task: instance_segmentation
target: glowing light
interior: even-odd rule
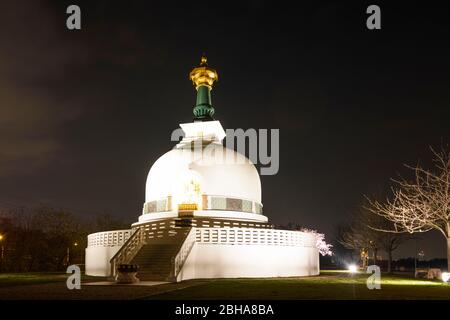
[[[353,264],[348,266],[348,271],[351,273],[356,273],[358,271],[358,267],[355,265]]]
[[[3,240],[3,235],[0,234],[0,241]]]
[[[442,281],[447,283],[448,281],[449,283],[450,277],[450,273],[448,272],[443,272],[441,276],[442,277]]]

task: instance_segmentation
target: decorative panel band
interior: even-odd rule
[[[148,202],[144,204],[144,208],[143,213],[151,213],[164,212],[171,211],[172,209],[171,198],[170,196],[164,199],[153,201]]]
[[[258,214],[262,214],[262,204],[253,201],[235,198],[222,197],[218,196],[202,195],[201,204],[201,208],[196,205],[195,208],[189,208],[192,210],[219,210],[232,211],[252,213]],[[172,211],[172,201],[171,196],[167,198],[148,202],[144,204],[143,214],[152,213],[165,212]],[[188,210],[182,206],[179,210]]]

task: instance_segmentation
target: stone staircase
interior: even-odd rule
[[[139,265],[139,270],[137,276],[141,281],[172,281],[173,271],[174,267],[173,266],[172,260],[178,252],[181,243],[171,243],[173,244],[161,243],[156,243],[144,245],[132,260],[130,264],[135,264]]]
[[[183,220],[181,220],[170,226],[165,225],[161,226],[147,225],[142,226],[131,236],[120,250],[115,254],[111,260],[111,276],[114,280],[117,275],[117,267],[122,264],[130,264],[139,266],[139,270],[136,277],[143,281],[172,281],[176,282],[176,277],[189,253],[195,240],[195,233],[193,228]]]

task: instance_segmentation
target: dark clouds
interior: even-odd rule
[[[65,11],[63,5],[56,7],[45,1],[11,1],[1,3],[0,55],[0,175],[31,174],[42,167],[48,165],[66,152],[64,129],[89,114],[101,113],[115,98],[104,96],[112,89],[105,86],[101,87],[107,73],[142,67],[149,53],[144,46],[144,42],[138,32],[119,22],[99,20],[91,23],[89,35],[70,33],[65,28]],[[147,65],[159,65],[159,59],[151,59]]]
[[[104,211],[135,221],[142,208],[145,180],[148,170],[157,157],[171,148],[170,133],[182,122],[191,121],[195,92],[186,76],[205,50],[211,64],[218,70],[220,79],[212,94],[217,117],[226,128],[279,128],[281,143],[280,173],[276,176],[262,177],[264,210],[274,223],[296,222],[324,231],[331,237],[335,227],[360,203],[362,194],[378,193],[386,188],[389,178],[402,170],[402,163],[426,158],[429,144],[436,145],[450,136],[448,127],[450,91],[449,29],[444,8],[392,5],[382,7],[384,29],[376,33],[365,30],[365,6],[336,3],[310,4],[297,7],[267,1],[202,3],[157,1],[77,1],[82,9],[82,31],[69,31],[65,28],[66,8],[72,2],[58,1],[3,1],[0,7],[0,209],[44,202],[67,208],[81,215]],[[433,254],[444,254],[440,246]]]
[[[64,79],[74,65],[80,63],[80,56],[73,46],[54,25],[54,16],[47,6],[38,2],[19,1],[0,4],[2,28],[0,30],[0,86],[0,176],[23,174],[30,174],[44,165],[48,165],[61,149],[63,144],[59,136],[62,127],[68,122],[78,119],[83,112],[81,105],[76,98],[66,93],[55,93],[56,84]]]

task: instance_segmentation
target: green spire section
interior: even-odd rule
[[[208,66],[207,62],[207,58],[203,54],[201,61],[200,66],[193,69],[190,74],[190,79],[196,87],[197,93],[197,97],[196,104],[193,109],[194,116],[196,121],[209,121],[214,120],[213,116],[215,112],[214,108],[211,102],[211,92],[213,85],[218,79],[218,75],[216,71]]]
[[[212,105],[211,100],[211,90],[208,86],[202,85],[197,88],[197,97],[196,104],[193,109],[193,113],[195,117],[195,120],[213,120],[213,116],[215,111]]]

